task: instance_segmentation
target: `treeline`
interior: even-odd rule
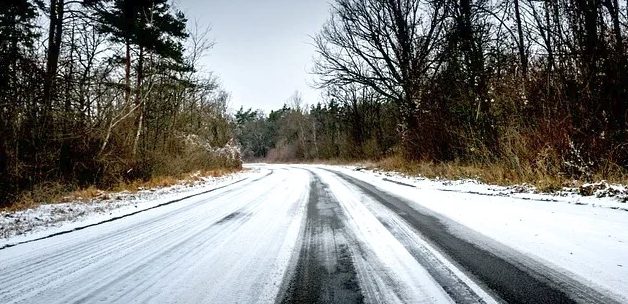
[[[0,6],[0,207],[9,203],[21,192],[49,186],[53,183],[75,187],[87,185],[112,186],[118,183],[163,174],[173,175],[194,170],[241,166],[236,150],[228,143],[232,137],[233,126],[226,109],[227,94],[221,89],[215,77],[198,69],[199,60],[211,45],[206,31],[188,28],[186,17],[166,0],[85,0],[77,1],[55,0],[4,0]]]
[[[320,102],[310,106],[306,106],[299,93],[295,93],[282,108],[266,114],[259,110],[246,109],[241,108],[235,115],[237,127],[236,132],[242,151],[243,157],[249,160],[284,161],[320,160],[333,159],[343,160],[360,159],[375,159],[387,154],[392,154],[399,141],[396,131],[397,125],[393,105],[382,101],[374,94],[358,98],[350,99],[348,103],[340,103],[334,98],[325,103]]]
[[[433,0],[337,0],[333,2],[332,16],[315,40],[318,56],[314,73],[319,76],[319,86],[327,91],[327,104],[305,110],[316,133],[308,138],[322,138],[327,130],[334,133],[341,146],[351,147],[334,153],[343,157],[359,157],[384,156],[397,153],[407,160],[475,164],[498,163],[514,171],[532,171],[574,178],[588,179],[597,173],[604,177],[628,168],[628,55],[626,44],[628,37],[628,2],[615,0]],[[306,145],[307,151],[298,155],[326,157],[318,139],[318,145]],[[331,119],[340,130],[326,129]],[[318,108],[326,115],[321,120]],[[353,128],[358,122],[363,128]]]

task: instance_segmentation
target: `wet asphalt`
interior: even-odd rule
[[[302,245],[299,253],[295,271],[291,278],[287,283],[286,290],[279,303],[363,303],[364,299],[360,291],[356,273],[349,250],[349,236],[341,219],[343,215],[340,205],[329,193],[326,187],[318,178],[314,176],[311,185],[305,228],[302,234]]]
[[[488,293],[500,302],[511,303],[614,303],[613,299],[567,278],[559,278],[550,270],[544,273],[545,266],[527,267],[525,263],[519,263],[510,257],[504,257],[465,238],[460,236],[460,231],[468,228],[461,226],[456,228],[455,234],[444,222],[442,218],[429,211],[413,205],[401,198],[382,191],[365,182],[335,171],[330,171],[359,190],[365,195],[392,211],[420,233],[422,237],[463,271]],[[341,207],[327,188],[312,171],[312,180],[305,227],[302,231],[302,242],[293,274],[285,280],[282,294],[278,299],[277,303],[362,303],[366,300],[362,295],[351,255],[352,236],[343,223],[344,214]],[[457,278],[446,276],[454,274],[442,271],[442,267],[432,267],[426,264],[435,259],[426,258],[408,248],[415,257],[428,271],[456,303],[482,303],[482,300]]]

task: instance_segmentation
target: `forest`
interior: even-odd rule
[[[213,43],[206,29],[190,26],[186,17],[166,0],[89,0],[79,1],[57,0],[3,0],[0,6],[0,207],[7,206],[24,195],[42,192],[60,192],[92,185],[107,189],[128,181],[149,179],[154,176],[179,174],[200,170],[239,168],[241,163],[232,135],[233,125],[227,110],[228,95],[211,73],[197,68],[198,63]]]
[[[169,0],[4,0],[0,8],[0,206],[42,189],[69,189],[90,186],[109,188],[130,181],[202,170],[241,168],[241,159],[285,162],[370,160],[390,169],[418,170],[420,174],[474,177],[500,183],[536,183],[552,188],[571,180],[628,180],[628,1],[609,0],[332,0],[329,19],[312,41],[316,51],[312,73],[317,79],[315,86],[322,92],[320,100],[303,100],[297,91],[281,108],[270,112],[241,108],[233,114],[228,108],[229,94],[212,73],[198,67],[213,42],[208,31],[192,24]]]
[[[245,157],[279,161],[374,160],[384,167],[437,176],[472,177],[505,184],[528,182],[550,190],[572,180],[587,181],[604,179],[625,182],[628,165],[628,54],[626,46],[628,35],[628,3],[611,0],[337,0],[332,2],[331,17],[313,41],[317,51],[314,73],[318,79],[316,86],[324,92],[321,100],[305,104],[297,93],[280,109],[265,113],[252,109],[241,109],[236,113],[237,133]]]

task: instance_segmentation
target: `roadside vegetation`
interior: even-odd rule
[[[222,177],[242,170],[238,167],[230,168],[202,170],[191,173],[173,175],[153,176],[148,179],[138,179],[130,181],[122,182],[110,187],[99,187],[94,185],[90,185],[86,187],[78,187],[74,185],[51,182],[39,184],[28,191],[23,191],[13,199],[11,203],[0,209],[0,211],[11,212],[28,209],[35,208],[43,203],[72,203],[83,202],[104,201],[123,193],[130,194],[145,190],[156,190],[178,185],[191,186],[210,178]]]
[[[221,88],[215,76],[199,67],[199,61],[213,44],[206,30],[192,27],[184,15],[167,0],[130,1],[126,0],[45,1],[23,0],[7,0],[0,5],[0,208],[30,202],[54,201],[75,191],[82,191],[135,188],[141,185],[168,184],[170,178],[179,178],[193,172],[227,172],[241,167],[239,152],[233,139],[233,122],[227,111],[228,94]]]
[[[431,176],[454,178],[478,178],[488,183],[508,184],[531,183],[549,191],[568,184],[600,180],[628,184],[628,55],[626,44],[628,33],[628,4],[615,1],[550,1],[506,0],[494,2],[461,0],[421,1],[335,0],[333,4],[332,16],[314,40],[318,54],[313,72],[319,76],[317,86],[324,90],[323,102],[303,101],[297,94],[281,109],[267,113],[243,108],[237,113],[238,135],[245,157],[274,161],[323,160],[371,160],[383,168]]]
[[[382,168],[423,175],[453,178],[477,178],[488,183],[507,184],[529,183],[548,190],[579,183],[603,180],[627,184],[628,176],[628,3],[617,1],[550,0],[543,2],[527,0],[474,1],[466,0],[333,0],[330,19],[312,40],[317,52],[313,72],[318,78],[316,85],[323,93],[320,100],[303,100],[296,92],[282,108],[269,112],[241,108],[234,116],[227,112],[228,97],[215,76],[201,68],[199,62],[212,44],[207,31],[190,25],[184,14],[165,0],[46,0],[9,0],[0,7],[0,208],[40,192],[70,192],[81,189],[107,189],[205,170],[240,169],[240,147],[245,159],[283,162],[367,160]]]

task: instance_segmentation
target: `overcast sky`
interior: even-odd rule
[[[281,107],[296,90],[300,91],[305,103],[312,104],[319,100],[321,94],[310,86],[314,78],[310,73],[314,51],[311,36],[316,34],[328,18],[330,3],[326,0],[176,0],[177,7],[184,11],[192,27],[195,20],[203,27],[212,26],[211,35],[216,43],[203,64],[219,76],[225,89],[231,93],[230,107],[235,110],[241,106],[268,111]]]

